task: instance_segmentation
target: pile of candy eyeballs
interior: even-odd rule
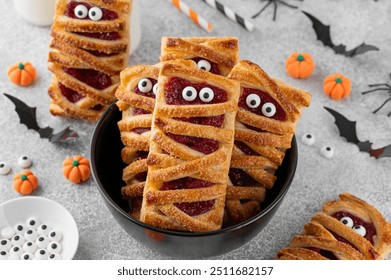
[[[0,243],[0,260],[58,260],[62,259],[61,255],[62,245],[61,246],[62,232],[52,228],[44,223],[41,223],[35,216],[27,219],[25,223],[18,223],[11,227],[5,227],[1,229],[0,234],[1,238]]]

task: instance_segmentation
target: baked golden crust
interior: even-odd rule
[[[211,62],[216,63],[222,76],[227,76],[239,59],[239,50],[237,38],[231,37],[197,37],[185,38],[163,37],[161,47],[161,55],[160,60],[163,61],[179,59],[190,59],[198,57],[203,58]]]
[[[292,87],[280,81],[278,82],[271,78],[257,65],[249,61],[240,61],[232,70],[228,78],[239,81],[242,87],[241,104],[238,108],[235,127],[235,142],[232,155],[230,177],[236,180],[238,172],[243,172],[250,177],[252,182],[244,182],[237,186],[231,181],[228,190],[235,188],[236,197],[227,197],[226,209],[228,218],[226,224],[235,224],[246,220],[260,211],[260,203],[264,200],[266,189],[272,188],[276,179],[274,173],[283,160],[285,154],[285,150],[291,148],[291,142],[297,122],[304,107],[309,105],[311,97],[307,92]],[[246,103],[244,89],[250,89],[259,90],[269,95],[274,101],[280,105],[286,116],[286,120],[277,120],[262,114],[256,114],[244,107]],[[259,112],[261,106],[259,102]]]
[[[122,113],[122,119],[117,123],[121,134],[121,140],[125,146],[122,151],[121,155],[124,162],[129,165],[123,171],[123,179],[126,184],[122,189],[122,194],[125,199],[130,199],[132,206],[131,215],[138,218],[141,207],[141,203],[145,179],[136,176],[147,171],[146,155],[149,150],[149,145],[150,129],[152,121],[152,116],[155,100],[149,96],[144,96],[135,92],[138,87],[139,82],[144,79],[153,80],[157,81],[159,73],[159,66],[138,65],[126,68],[120,73],[121,82],[116,92],[116,96],[118,100],[116,104]],[[133,132],[133,129],[145,128],[147,130],[140,133]],[[145,110],[144,114],[134,114],[137,109]],[[140,157],[140,152],[144,154],[145,158]],[[154,90],[152,89],[147,93],[150,93]]]
[[[315,214],[309,223],[304,226],[303,232],[299,235],[294,236],[289,246],[281,250],[277,253],[277,259],[344,259],[355,260],[364,259],[368,260],[379,259],[385,259],[391,252],[391,227],[378,210],[364,201],[356,197],[349,193],[342,193],[339,200],[325,202],[321,211]],[[297,251],[299,248],[304,250]],[[363,232],[361,226],[365,229]]]
[[[197,68],[193,61],[167,61],[162,64],[158,81],[158,91],[153,118],[150,142],[150,153],[147,160],[148,168],[148,175],[144,191],[144,198],[141,213],[141,221],[161,228],[197,232],[211,231],[221,228],[225,202],[227,176],[232,149],[236,109],[239,93],[239,83],[210,73]],[[200,85],[205,82],[209,85],[225,91],[228,97],[227,101],[222,103],[198,105],[169,105],[166,101],[166,86],[173,77],[184,79],[190,83]],[[207,154],[190,148],[170,138],[166,133],[210,139],[219,142],[217,150]],[[207,187],[189,189],[162,189],[164,182],[182,179],[188,177],[209,182]],[[200,117],[215,116],[224,114],[224,121],[221,127],[217,128],[209,125],[195,124],[176,119],[184,116],[189,117]],[[213,201],[212,206],[205,212],[192,216],[181,210],[176,205],[183,203],[201,203]]]
[[[97,0],[75,1],[88,6],[103,8],[117,13],[118,18],[110,20],[90,20],[89,18],[81,19],[69,17],[65,14],[68,4],[72,1],[60,0],[56,2],[56,11],[51,31],[52,40],[50,44],[51,50],[48,57],[49,64],[48,68],[53,74],[54,80],[86,98],[73,104],[66,99],[58,86],[51,84],[49,94],[52,98],[50,110],[53,115],[67,116],[77,118],[97,120],[105,107],[115,100],[115,91],[119,84],[119,72],[126,67],[128,61],[129,43],[129,16],[131,8],[131,0]],[[84,75],[94,75],[91,70],[98,71],[99,75],[106,75],[105,80],[108,86],[102,90],[99,85],[95,88],[78,78]],[[93,37],[94,33],[108,36],[113,31],[119,39],[113,40],[106,40],[102,37]],[[80,74],[71,75],[69,71]],[[99,108],[99,110],[91,110],[91,108]],[[91,106],[86,106],[91,103],[95,104]],[[97,83],[103,83],[99,79]]]

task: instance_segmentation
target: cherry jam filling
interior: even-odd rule
[[[109,57],[114,56],[119,54],[117,53],[110,53],[110,54],[94,50],[90,50],[82,49],[85,51],[97,57]]]
[[[148,157],[148,151],[137,151],[134,158],[134,161],[145,159]],[[142,182],[142,181],[146,181],[147,175],[147,171],[143,172],[141,172],[136,175],[135,174],[135,179]]]
[[[243,89],[243,94],[240,96],[238,105],[242,108],[247,109],[246,110],[258,115],[263,116],[265,116],[262,111],[262,108],[265,103],[271,103],[275,106],[276,110],[276,113],[271,117],[270,118],[281,121],[285,121],[286,120],[286,116],[285,112],[279,104],[267,93],[258,89],[246,88]],[[256,108],[252,108],[247,105],[247,97],[251,94],[255,94],[259,96],[261,101],[260,105]]]
[[[210,154],[218,150],[219,146],[219,142],[211,139],[196,137],[167,133],[167,136],[179,143],[187,146],[192,149],[205,154]]]
[[[153,86],[158,82],[157,80],[152,78],[148,78],[148,80],[150,80],[152,84],[151,90],[148,92],[142,92],[137,85],[134,89],[134,91],[135,93],[140,95],[142,96],[149,97],[155,99],[156,97],[154,93],[153,92]]]
[[[142,181],[146,181],[147,175],[147,171],[139,173],[136,175],[135,174],[135,179],[142,182]]]
[[[151,112],[147,110],[145,110],[141,108],[134,108],[133,115],[137,115],[150,114]]]
[[[58,86],[61,92],[61,93],[69,102],[74,103],[75,103],[84,98],[84,96],[80,94],[75,91],[64,86],[63,84],[59,83],[58,82]]]
[[[75,8],[79,5],[84,5],[87,9],[88,10],[95,6],[92,5],[88,3],[72,1],[68,3],[65,13],[63,14],[68,17],[83,20],[90,20],[88,16],[88,15],[84,18],[78,18],[75,14]],[[113,20],[118,18],[118,14],[116,12],[103,8],[98,7],[101,9],[102,13],[102,18],[99,20]]]
[[[221,127],[223,125],[224,121],[224,115],[218,115],[220,116],[204,117],[199,117],[179,118],[174,118],[174,119],[195,124],[206,125],[217,127]]]
[[[259,154],[253,150],[247,145],[244,143],[240,141],[236,141],[235,139],[234,144],[234,145],[244,153],[244,154],[252,156],[259,156]]]
[[[96,89],[101,90],[102,90],[112,85],[111,77],[101,72],[97,71],[93,69],[88,69],[72,68],[62,67],[63,71],[77,79]]]
[[[229,99],[226,91],[217,87],[210,85],[206,82],[198,83],[192,83],[185,79],[178,77],[170,77],[165,85],[165,93],[166,103],[170,105],[197,105],[216,104],[225,102]],[[183,89],[189,86],[194,87],[199,94],[200,90],[206,87],[210,88],[214,92],[214,96],[212,100],[208,103],[203,102],[198,95],[193,101],[187,101],[183,99],[182,94]]]
[[[214,74],[219,75],[221,74],[217,64],[208,60],[204,58],[199,57],[195,57],[195,58],[190,59],[197,63],[201,60],[205,60],[210,63],[211,67],[209,72]]]
[[[150,131],[150,128],[143,128],[139,127],[141,128],[135,128],[130,131],[140,135],[148,131]]]
[[[229,173],[230,174],[228,174],[231,181],[234,186],[251,186],[258,185],[258,182],[254,179],[251,176],[241,169],[234,168],[230,168]]]
[[[167,190],[193,189],[197,189],[211,187],[209,186],[214,185],[210,182],[205,181],[189,177],[180,178],[180,179],[164,182],[160,190],[164,191]],[[214,205],[215,201],[214,199],[212,200],[196,202],[191,202],[175,203],[174,205],[189,216],[195,216],[200,215],[207,212],[211,210]]]
[[[87,37],[92,38],[109,41],[113,41],[121,39],[121,35],[117,32],[73,32],[78,35]]]
[[[374,243],[374,238],[376,235],[376,230],[375,226],[371,223],[368,223],[353,215],[345,211],[340,211],[336,213],[331,216],[337,219],[337,220],[341,220],[344,217],[349,217],[353,220],[354,226],[362,226],[365,228],[366,232],[365,236],[362,236],[366,239],[373,245]]]

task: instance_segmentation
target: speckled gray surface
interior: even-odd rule
[[[322,205],[325,200],[336,199],[339,192],[349,191],[374,205],[391,221],[391,158],[375,159],[358,151],[357,147],[340,138],[332,117],[322,107],[328,106],[342,113],[352,120],[356,120],[359,139],[372,141],[375,148],[391,144],[391,117],[386,116],[391,110],[391,102],[376,115],[371,112],[390,96],[384,92],[362,96],[361,92],[368,89],[367,85],[371,83],[388,83],[391,70],[391,17],[391,1],[351,0],[289,1],[317,17],[325,23],[331,24],[332,37],[335,43],[343,43],[352,48],[364,42],[378,46],[380,51],[367,53],[350,59],[337,54],[317,41],[310,22],[300,11],[278,6],[277,21],[272,22],[272,7],[268,8],[262,15],[254,20],[257,30],[249,33],[200,1],[186,1],[214,24],[214,31],[208,35],[171,6],[170,1],[141,0],[142,43],[130,60],[130,64],[155,63],[159,56],[161,36],[236,36],[240,39],[241,57],[258,63],[270,74],[313,93],[312,105],[304,113],[297,129],[298,139],[303,133],[312,132],[317,139],[314,146],[308,147],[299,142],[299,162],[292,185],[279,210],[267,227],[249,243],[230,253],[214,258],[219,259],[271,259],[279,249],[287,245],[294,234],[300,232],[303,226]],[[37,133],[20,124],[13,106],[4,96],[0,95],[0,161],[7,161],[14,168],[10,175],[0,177],[0,203],[18,197],[12,187],[12,175],[20,170],[16,163],[18,157],[23,154],[30,156],[34,163],[32,169],[40,179],[40,185],[34,195],[50,198],[62,204],[74,217],[80,230],[80,244],[75,259],[164,259],[168,257],[148,249],[131,238],[116,222],[106,208],[93,180],[78,186],[71,185],[61,174],[61,165],[64,158],[77,154],[87,155],[94,124],[81,121],[73,121],[50,116],[48,109],[49,99],[47,92],[51,74],[46,70],[49,39],[49,28],[36,27],[23,21],[15,12],[11,1],[3,1],[0,13],[0,89],[21,99],[30,105],[36,107],[39,124],[53,126],[57,131],[69,125],[79,132],[80,139],[63,144],[53,144],[38,137]],[[287,76],[284,67],[285,58],[294,50],[311,52],[316,62],[316,70],[308,80],[295,80]],[[352,93],[350,97],[338,102],[332,101],[322,93],[322,81],[325,76],[338,70],[352,79]],[[16,87],[8,81],[6,75],[7,67],[14,62],[30,60],[37,68],[38,78],[33,85],[27,88]],[[257,0],[220,0],[249,18],[266,3]],[[319,152],[322,145],[330,145],[336,150],[332,159],[324,159]]]

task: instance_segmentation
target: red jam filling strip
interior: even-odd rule
[[[113,41],[121,39],[121,35],[117,32],[92,32],[94,33],[86,32],[73,32],[78,35],[96,39],[104,40],[109,41]]]
[[[101,72],[97,71],[93,69],[88,69],[72,68],[62,67],[63,71],[77,79],[96,89],[101,90],[102,90],[112,85],[111,77]]]
[[[222,74],[220,72],[217,64],[206,59],[201,57],[196,57],[191,59],[192,60],[197,63],[197,64],[199,68],[207,71],[209,69],[205,69],[207,68],[210,68],[208,72],[218,75]],[[205,67],[204,64],[205,62],[207,66]]]
[[[119,54],[117,53],[110,53],[110,54],[94,50],[90,50],[82,49],[85,51],[97,57],[109,57],[114,56]]]
[[[69,102],[74,103],[75,103],[84,98],[84,96],[80,94],[75,91],[64,86],[63,84],[59,83],[58,82],[58,86],[61,92],[61,93]]]
[[[174,119],[195,124],[206,125],[217,127],[222,127],[222,126],[224,123],[224,115],[218,115],[220,116],[204,117],[199,117],[179,118],[174,118]]]
[[[245,154],[251,156],[259,156],[259,154],[253,150],[247,145],[244,143],[240,141],[236,141],[235,139],[234,144],[238,149],[239,149]]]
[[[251,186],[258,185],[258,182],[254,179],[251,176],[241,169],[234,168],[230,168],[229,173],[230,174],[228,174],[231,181],[234,186]]]
[[[100,9],[102,13],[102,18],[101,16],[100,20],[113,20],[118,18],[118,14],[115,12],[107,9],[94,6],[88,3],[72,1],[68,3],[65,13],[63,14],[68,17],[83,20],[91,20],[90,15],[93,12],[89,10],[94,7],[95,7]],[[86,9],[82,7],[75,9],[79,6],[84,6]]]
[[[270,118],[275,120],[284,121],[286,120],[286,113],[278,103],[267,93],[258,89],[244,88],[243,90],[243,94],[240,96],[238,105],[242,108],[247,109],[246,110],[258,115]],[[251,94],[257,95],[257,98],[251,98],[254,96]],[[258,97],[260,98],[260,102],[258,102]],[[271,108],[274,104],[274,109]],[[273,113],[274,110],[276,111]]]
[[[141,128],[135,128],[130,131],[140,135],[144,133],[145,132],[150,131],[150,128],[143,128],[139,127]]]
[[[211,139],[195,137],[180,135],[173,134],[171,133],[167,133],[167,136],[179,143],[187,146],[192,149],[205,154],[210,154],[218,150],[219,146],[219,142]]]
[[[209,187],[214,184],[213,183],[193,178],[189,177],[186,177],[178,179],[172,181],[164,182],[160,190],[164,191],[167,190],[192,189],[197,189]],[[195,216],[203,214],[211,210],[214,206],[215,200],[208,200],[208,201],[176,203],[175,206],[185,213],[190,216]]]
[[[340,211],[336,213],[331,216],[335,218],[338,220],[340,220],[345,217],[349,217],[353,222],[352,230],[353,228],[353,231],[355,227],[362,226],[364,227],[366,232],[364,236],[363,237],[368,240],[371,244],[374,244],[374,237],[377,235],[375,226],[371,223],[368,223],[353,215],[348,212],[344,211]]]

